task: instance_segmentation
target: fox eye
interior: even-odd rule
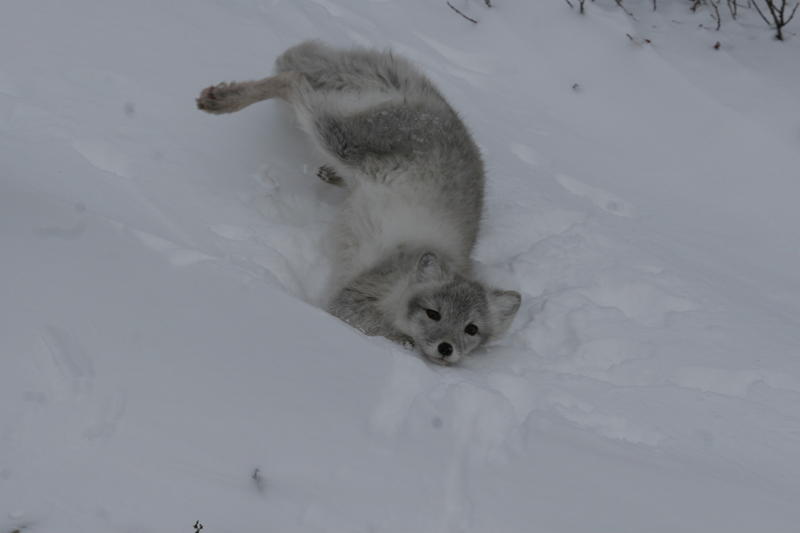
[[[438,321],[442,318],[439,312],[431,309],[427,309],[425,310],[427,315],[431,320]]]
[[[478,327],[474,324],[471,323],[466,326],[465,330],[464,330],[467,335],[473,336],[477,334],[479,330]]]

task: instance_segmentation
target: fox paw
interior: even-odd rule
[[[196,100],[198,109],[215,114],[227,113],[235,111],[241,108],[242,92],[242,88],[236,83],[226,83],[224,82],[217,85],[208,87],[204,89]]]
[[[319,167],[317,171],[317,177],[324,182],[336,186],[344,186],[344,179],[340,176],[337,173],[333,168],[325,165]]]
[[[386,336],[387,339],[400,345],[404,348],[408,350],[413,350],[415,346],[414,339],[404,334],[398,333],[394,334],[390,334]]]

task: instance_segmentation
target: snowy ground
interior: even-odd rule
[[[598,0],[582,18],[561,0],[452,2],[480,22],[473,26],[438,0],[366,1],[302,0],[58,1],[5,0],[0,21],[0,531],[79,533],[189,531],[198,519],[208,532],[790,532],[800,523],[800,214],[800,35],[780,44],[752,13],[714,32],[707,13],[689,14],[685,2],[627,2],[637,20]],[[456,368],[438,368],[385,341],[361,336],[317,308],[328,263],[320,245],[341,193],[319,182],[303,138],[279,103],[265,102],[233,116],[215,117],[196,111],[193,98],[208,83],[263,76],[280,50],[310,36],[341,44],[389,45],[421,64],[466,118],[485,154],[490,177],[486,224],[477,255],[487,278],[524,294],[523,306],[508,337]]]

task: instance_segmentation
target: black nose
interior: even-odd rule
[[[443,356],[447,356],[453,353],[453,348],[451,344],[445,342],[438,344],[438,352]]]

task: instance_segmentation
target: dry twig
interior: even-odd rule
[[[636,18],[632,12],[625,8],[622,2],[622,0],[615,0],[615,2],[623,11],[625,13],[629,16],[635,20],[636,20]]]
[[[473,23],[477,24],[479,20],[476,20],[468,16],[461,11],[455,7],[448,1],[445,3],[454,11],[466,19]]]

